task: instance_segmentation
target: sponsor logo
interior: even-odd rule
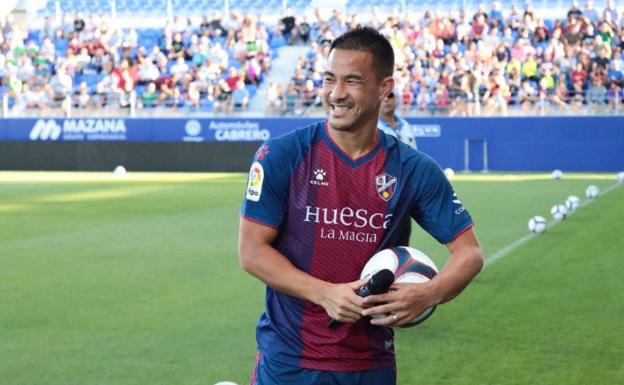
[[[246,193],[246,199],[257,202],[259,201],[261,195],[263,182],[264,178],[264,171],[262,165],[258,162],[254,162],[251,167],[249,175],[249,179],[247,188]]]
[[[431,125],[411,124],[410,127],[412,134],[416,137],[441,137],[441,125]]]
[[[204,140],[204,138],[200,136],[202,129],[201,123],[197,120],[193,119],[186,122],[185,127],[186,136],[183,139],[183,141],[192,142],[200,142]]]
[[[457,193],[453,193],[453,198],[452,202],[455,204],[461,206],[455,210],[455,214],[458,215],[462,213],[465,209],[461,202],[458,198],[456,194]]]
[[[54,119],[39,119],[33,127],[29,135],[31,140],[57,140],[61,138],[64,140],[93,140],[112,141],[127,140],[126,127],[123,119],[65,119],[61,127]]]
[[[384,340],[384,345],[386,350],[391,350],[391,349],[393,345],[393,340],[386,340],[385,342]]]
[[[61,135],[62,131],[62,127],[58,124],[52,119],[47,120],[39,119],[35,124],[31,130],[29,136],[31,140],[51,140],[53,141],[58,140]]]
[[[332,209],[313,206],[305,206],[306,212],[304,222],[308,222],[327,225],[340,225],[348,227],[360,228],[387,229],[391,222],[392,214],[376,213],[372,213],[365,209],[356,209],[349,207],[344,207],[340,209],[334,208]]]
[[[246,121],[211,121],[209,124],[209,130],[214,130],[215,139],[218,141],[265,141],[270,138],[270,131],[266,129],[260,129],[260,126],[258,122]]]
[[[393,214],[387,214],[374,212],[370,212],[365,209],[355,209],[350,207],[334,208],[325,208],[313,206],[305,206],[305,213],[304,222],[324,225],[319,228],[319,237],[323,239],[327,239],[356,242],[361,243],[377,243],[379,234],[390,226],[392,220]]]
[[[325,186],[325,187],[329,186],[329,183],[325,181],[325,178],[327,174],[325,170],[323,169],[317,169],[313,171],[313,177],[310,181],[310,184],[318,186]]]
[[[383,174],[375,177],[376,189],[379,195],[384,201],[388,201],[394,194],[396,187],[397,182],[397,178],[387,174]]]

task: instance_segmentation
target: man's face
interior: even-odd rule
[[[339,49],[333,49],[328,58],[328,67],[324,77],[322,93],[323,106],[327,116],[329,125],[334,129],[342,131],[353,131],[358,129],[367,122],[377,121],[381,101],[389,93],[393,86],[392,78],[379,79],[374,70],[372,53]]]

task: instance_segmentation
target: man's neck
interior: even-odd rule
[[[398,123],[398,122],[394,113],[390,114],[385,114],[380,117],[386,122],[393,127],[396,127]]]
[[[330,137],[341,150],[347,154],[350,158],[355,160],[365,155],[373,149],[377,143],[378,135],[376,124],[369,127],[363,128],[353,131],[342,131],[333,129],[328,124],[328,133]]]

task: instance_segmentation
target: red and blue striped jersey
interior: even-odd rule
[[[252,164],[241,214],[244,218],[275,228],[280,232],[272,245],[301,270],[327,282],[344,283],[357,280],[366,262],[379,250],[396,246],[400,223],[409,215],[441,243],[448,243],[472,225],[472,220],[456,196],[440,168],[432,159],[378,130],[376,146],[368,153],[354,161],[331,140],[325,123],[320,122],[268,141],[260,147]],[[327,326],[329,317],[322,307],[268,288],[266,292],[266,309],[257,323],[257,344],[262,354],[290,365],[319,370],[342,371],[360,371],[395,366],[392,329],[373,325],[366,319],[331,330]]]

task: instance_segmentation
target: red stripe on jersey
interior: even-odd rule
[[[254,368],[250,381],[249,385],[255,385],[256,380],[257,376],[259,363],[262,356],[260,352],[258,352],[256,358],[256,360]]]
[[[457,239],[462,235],[467,232],[471,229],[473,228],[474,224],[472,223],[469,225],[464,229],[457,233],[453,239],[453,241]]]
[[[386,218],[387,203],[377,192],[375,177],[384,174],[385,160],[385,151],[381,150],[370,159],[356,167],[350,165],[330,148],[324,140],[316,143],[310,153],[316,155],[307,166],[311,173],[306,178],[312,180],[317,169],[324,171],[323,184],[307,186],[316,189],[316,199],[312,210],[314,215],[307,218],[314,220],[307,224],[315,227],[311,262],[309,273],[315,277],[331,283],[346,283],[358,280],[364,265],[377,250],[382,240]],[[382,328],[370,325],[369,320],[363,319],[353,324],[344,324],[333,330],[328,329],[327,325],[330,318],[322,307],[311,303],[306,303],[300,334],[303,344],[301,367],[319,370],[342,371],[359,371],[394,366],[394,353],[384,346],[387,339]],[[304,180],[300,182],[310,184],[309,180]]]

